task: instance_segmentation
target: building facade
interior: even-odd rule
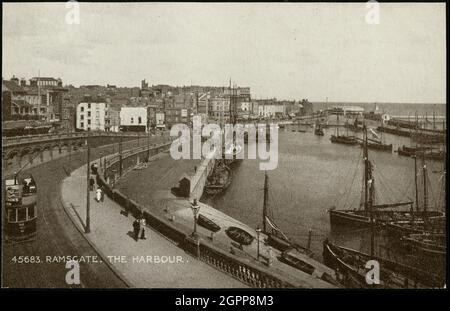
[[[86,131],[109,131],[110,123],[108,112],[108,104],[101,100],[90,100],[86,99],[86,100],[82,102],[77,105],[76,114],[76,129]]]
[[[148,107],[121,107],[120,112],[120,131],[140,131],[147,132],[148,120]]]

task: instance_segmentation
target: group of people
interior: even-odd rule
[[[135,219],[133,223],[133,227],[134,237],[135,241],[138,241],[140,239],[146,239],[145,233],[145,229],[146,223],[145,219],[141,214],[141,216]]]

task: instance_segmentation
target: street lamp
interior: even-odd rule
[[[99,167],[102,168],[102,162],[103,152],[100,151],[99,154],[100,157],[99,160],[100,163],[98,164],[100,164]]]
[[[193,238],[196,238],[197,236],[197,217],[200,207],[197,202],[197,198],[196,200],[195,198],[193,203],[191,203],[191,208],[193,212],[194,218],[194,229],[192,235]]]
[[[260,234],[262,231],[259,226],[258,226],[256,230],[257,236],[257,258],[259,262],[260,252],[260,238],[259,240]]]

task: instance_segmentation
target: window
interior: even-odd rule
[[[132,125],[134,122],[134,118],[132,116],[130,121]]]
[[[35,207],[34,205],[30,207],[28,207],[28,218],[29,220],[34,218],[35,216]]]
[[[16,220],[21,221],[25,221],[27,220],[26,216],[26,212],[27,208],[18,208],[18,219]]]
[[[140,117],[138,117],[138,124],[141,124],[142,122],[142,118]]]
[[[82,105],[80,108],[81,113],[82,112],[84,112],[84,107]]]
[[[84,128],[84,123],[82,121],[80,124],[81,129],[82,128]]]
[[[11,222],[16,222],[17,220],[16,214],[17,210],[18,209],[12,209],[8,211],[8,220]]]
[[[80,120],[84,120],[84,115],[80,115]]]
[[[89,118],[87,121],[88,126],[89,125],[91,124],[91,120]]]
[[[91,116],[91,112],[89,110],[87,116],[90,117]]]
[[[88,104],[88,109],[92,108],[91,107],[91,104],[89,102]]]

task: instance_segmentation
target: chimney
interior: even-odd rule
[[[21,78],[20,82],[20,86],[25,87],[26,86],[26,82],[25,78]]]

